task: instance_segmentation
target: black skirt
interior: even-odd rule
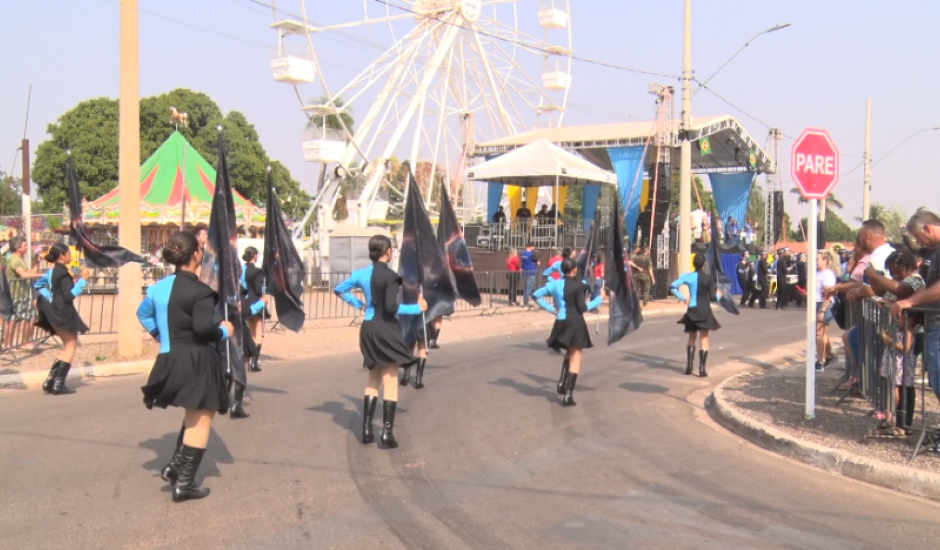
[[[43,298],[38,298],[38,318],[35,324],[40,328],[50,333],[58,332],[79,333],[85,334],[89,329],[80,317],[74,305],[67,305],[57,306],[51,302]]]
[[[226,377],[224,360],[215,348],[207,345],[192,345],[176,347],[167,353],[159,353],[149,376],[147,384],[141,388],[144,395],[144,403],[149,409],[155,406],[166,409],[168,405],[194,410],[213,410],[223,414],[228,411],[230,403]]]
[[[547,346],[556,350],[562,349],[566,350],[570,348],[587,349],[593,347],[589,334],[589,331],[583,317],[578,316],[560,320],[556,320],[553,327],[547,342]]]
[[[391,322],[375,319],[362,322],[360,333],[360,349],[363,356],[363,367],[371,369],[377,365],[382,366],[394,363],[400,366],[410,366],[417,362],[418,358],[414,356],[404,343],[400,328],[397,322]]]
[[[698,305],[688,308],[687,313],[676,323],[684,325],[684,333],[704,331],[713,331],[722,328],[715,317],[709,304],[702,305]]]

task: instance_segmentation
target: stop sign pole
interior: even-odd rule
[[[819,201],[825,201],[829,194],[838,182],[839,176],[839,152],[827,131],[810,128],[805,130],[794,143],[791,153],[791,175],[802,195],[809,202],[810,211],[807,223],[808,227],[807,250],[809,257],[807,261],[807,289],[806,329],[807,345],[805,403],[805,419],[810,420],[815,417],[816,375],[816,317],[817,224]]]

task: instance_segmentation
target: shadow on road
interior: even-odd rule
[[[222,477],[217,464],[234,464],[233,457],[222,439],[221,439],[213,429],[210,434],[206,453],[199,471],[197,482],[207,477]],[[153,472],[156,477],[164,465],[168,463],[173,453],[180,432],[170,432],[158,438],[149,439],[138,443],[138,447],[153,451],[156,455],[153,459],[142,464],[142,469]],[[168,484],[163,490],[169,490]]]
[[[638,353],[626,353],[623,358],[624,361],[635,362],[643,365],[649,368],[657,370],[663,370],[677,372],[684,372],[684,366],[680,362],[675,360],[653,355]]]

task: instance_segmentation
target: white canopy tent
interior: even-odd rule
[[[511,151],[467,170],[466,178],[470,180],[491,182],[520,187],[530,187],[572,185],[590,183],[596,183],[617,185],[617,177],[614,173],[603,169],[584,159],[575,155],[544,139],[540,139],[529,144]]]

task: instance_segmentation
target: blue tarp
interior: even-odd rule
[[[618,190],[625,213],[627,235],[632,246],[635,242],[643,182],[641,173],[645,147],[641,146],[607,148],[610,158],[618,179]]]

